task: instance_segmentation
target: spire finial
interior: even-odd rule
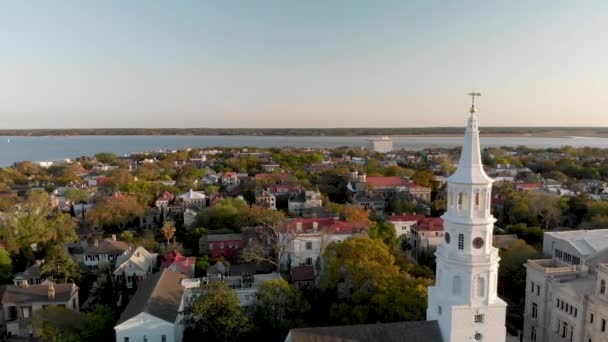
[[[472,114],[476,112],[475,105],[475,98],[476,96],[480,96],[482,95],[478,92],[472,92],[467,95],[471,96],[472,100],[472,104],[470,109],[470,113]]]

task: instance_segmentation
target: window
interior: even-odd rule
[[[477,191],[477,193],[475,193],[475,205],[478,206],[480,205],[480,195]]]
[[[531,333],[530,338],[532,342],[535,342],[536,340],[536,331],[535,327],[532,326],[531,329]]]
[[[531,281],[531,291],[533,294],[534,290],[535,285],[533,281]]]
[[[463,250],[464,248],[464,234],[459,234],[458,237],[458,248],[459,250]]]
[[[483,314],[476,314],[474,317],[474,322],[477,323],[483,323],[484,319],[484,318]]]
[[[124,342],[129,342],[129,337],[124,337]]]
[[[30,316],[30,311],[29,307],[24,307],[23,306],[22,311],[23,318],[29,318]]]
[[[604,332],[605,332],[606,328],[606,320],[604,319],[602,319],[601,324],[601,331]]]
[[[602,279],[600,282],[600,294],[605,294],[606,290],[606,284],[605,280]]]
[[[560,299],[557,299],[557,308],[560,308]]]
[[[440,316],[442,313],[442,308],[439,304],[437,308],[437,312]]]
[[[536,290],[537,296],[540,296],[540,285],[537,285],[537,292]]]
[[[308,257],[307,259],[306,257],[306,265],[307,265],[311,266],[313,263],[312,257]]]
[[[568,326],[567,322],[562,322],[561,331],[560,335],[561,335],[562,338],[565,338],[567,333],[568,327]]]
[[[148,342],[147,336],[144,335],[143,340],[143,342]]]
[[[463,209],[465,205],[466,197],[465,193],[461,192],[458,195],[458,209]]]
[[[161,338],[161,342],[166,342],[167,341],[166,336],[167,335],[162,335]]]
[[[591,325],[594,321],[594,314],[592,313],[590,313],[589,323],[591,323]]]
[[[577,311],[578,311],[576,307],[574,310],[574,316],[576,319],[577,315]]]
[[[311,241],[307,241],[306,244],[306,250],[312,250],[312,243]]]
[[[537,318],[538,311],[538,307],[536,303],[532,303],[532,318]]]

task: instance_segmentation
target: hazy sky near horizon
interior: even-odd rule
[[[79,1],[5,1],[0,12],[0,128],[191,127],[392,127],[463,126],[470,100],[465,94],[475,89],[483,93],[478,105],[481,126],[608,126],[608,1],[524,0],[504,1],[262,0],[180,1],[131,0]]]

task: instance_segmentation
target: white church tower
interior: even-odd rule
[[[429,301],[427,311],[427,320],[437,320],[439,325],[444,342],[482,341],[497,342],[504,342],[506,338],[505,318],[507,304],[497,296],[497,282],[499,262],[498,249],[492,246],[493,229],[495,220],[490,211],[492,179],[484,172],[481,158],[478,126],[474,101],[478,93],[471,93],[473,100],[468,121],[458,170],[448,178],[448,193],[447,212],[443,215],[445,232],[445,239],[436,252],[436,285],[429,288]]]

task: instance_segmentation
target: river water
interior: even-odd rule
[[[349,137],[343,136],[338,137],[334,136],[82,136],[8,137],[0,137],[0,166],[7,166],[17,161],[25,160],[38,161],[54,160],[92,155],[101,152],[111,152],[121,155],[136,152],[186,148],[191,147],[281,147],[288,146],[297,147],[330,148],[341,146],[368,146],[370,137],[360,136]],[[524,145],[537,148],[559,147],[567,145],[577,147],[589,146],[593,147],[608,148],[608,138],[584,137],[481,137],[482,147],[511,146]],[[463,136],[393,136],[392,140],[396,149],[420,150],[425,148],[442,147],[456,147],[462,144]]]

